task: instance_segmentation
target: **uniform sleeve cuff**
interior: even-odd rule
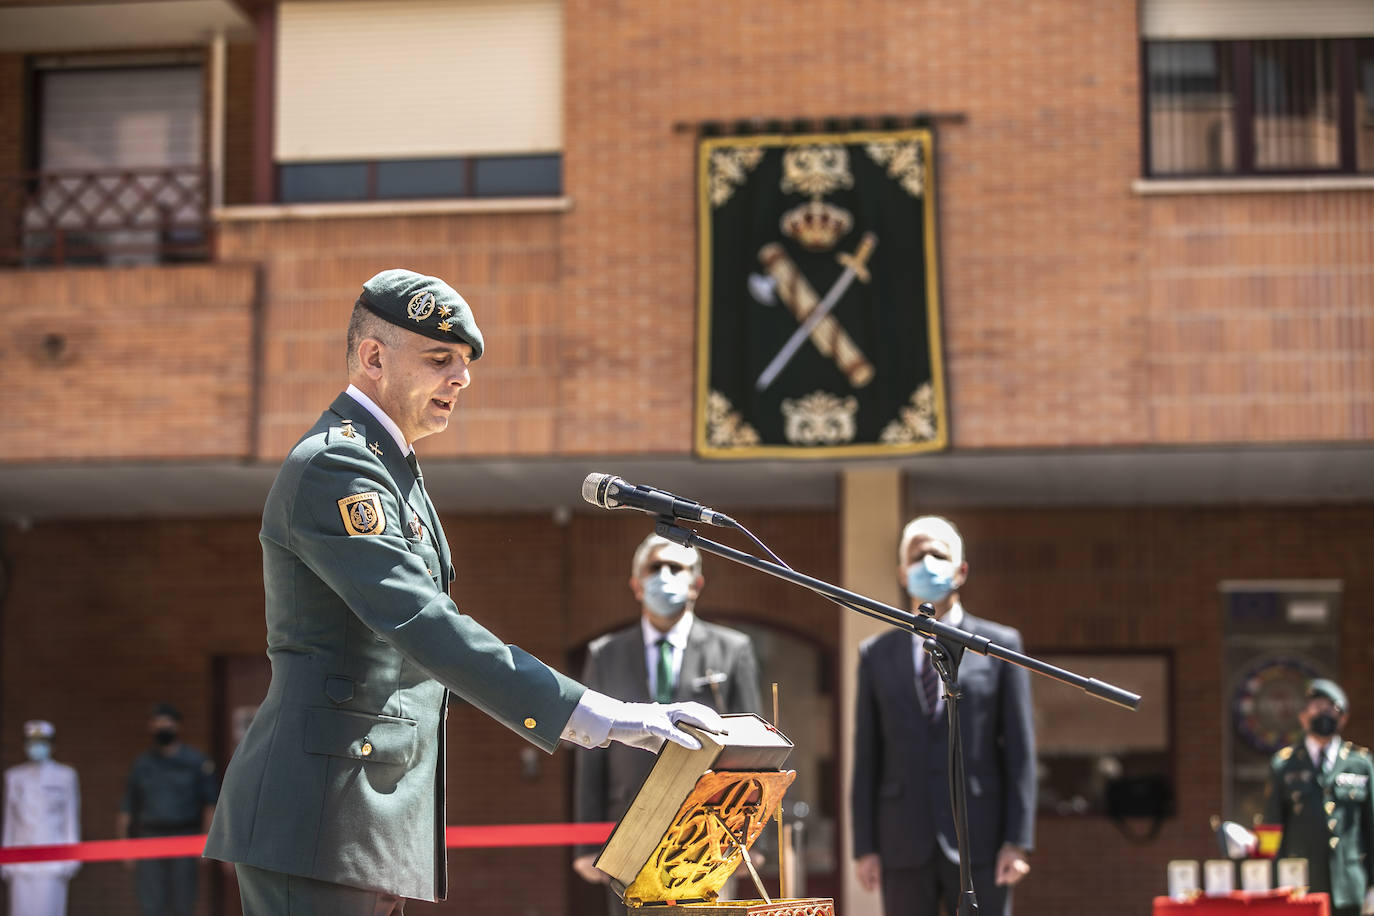
[[[616,712],[622,704],[616,700],[588,688],[572,712],[561,736],[563,739],[585,748],[602,747],[609,743],[609,735]]]

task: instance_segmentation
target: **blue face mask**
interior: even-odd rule
[[[29,760],[36,762],[47,761],[51,756],[51,748],[50,744],[44,741],[33,741],[26,744],[25,749],[26,754]]]
[[[665,569],[658,573],[645,576],[642,580],[643,590],[643,604],[656,616],[670,618],[680,615],[686,608],[689,598],[689,593],[693,577],[689,570],[674,574]]]
[[[932,555],[928,555],[921,561],[908,568],[906,586],[908,594],[913,598],[923,601],[937,602],[948,596],[954,589],[954,578],[958,567],[950,561],[941,559]]]

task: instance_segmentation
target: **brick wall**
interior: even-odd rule
[[[344,366],[346,324],[363,282],[381,269],[402,266],[446,278],[471,302],[488,344],[446,434],[425,447],[427,456],[480,455],[547,455],[559,451],[559,428],[577,419],[560,412],[558,390],[567,355],[559,343],[564,317],[559,291],[561,227],[557,216],[546,214],[325,219],[227,223],[220,239],[224,259],[262,263],[264,292],[263,329],[266,345],[262,375],[264,406],[259,418],[260,457],[278,460],[347,382]]]
[[[1373,641],[1374,574],[1363,561],[1374,548],[1374,510],[1359,508],[970,511],[951,513],[966,535],[972,574],[963,594],[970,609],[1021,628],[1029,653],[1147,648],[1172,652],[1174,761],[1179,812],[1150,844],[1133,845],[1101,818],[1040,818],[1035,871],[1018,892],[1018,913],[1047,914],[1089,902],[1108,912],[1145,915],[1150,897],[1162,890],[1167,859],[1211,856],[1215,844],[1205,818],[1220,808],[1222,687],[1216,675],[1221,655],[1220,579],[1343,578],[1342,665],[1344,685],[1355,699],[1374,691]],[[127,765],[146,744],[143,717],[150,703],[171,697],[187,712],[186,739],[202,748],[212,745],[213,664],[215,656],[261,657],[263,634],[257,519],[39,523],[28,532],[5,528],[2,554],[12,575],[0,636],[0,764],[19,760],[18,725],[28,717],[50,717],[59,728],[58,754],[82,774],[86,838],[109,838]],[[576,515],[562,528],[543,515],[451,516],[444,521],[455,550],[459,604],[503,637],[561,665],[589,638],[632,619],[635,609],[626,584],[629,552],[648,529],[638,517]],[[558,820],[568,814],[569,753],[536,757],[534,774],[522,776],[521,740],[461,705],[451,717],[450,824]],[[485,900],[483,912],[564,912],[565,850],[452,852],[453,901],[440,911],[459,913],[472,898]],[[833,652],[838,640],[839,609],[723,560],[707,558],[708,584],[699,606],[706,617],[747,619],[810,633]],[[827,513],[758,513],[740,518],[797,568],[830,580],[837,576],[834,516]],[[116,866],[91,866],[74,881],[72,912],[132,913],[126,877]],[[1357,699],[1348,736],[1359,743],[1374,742],[1374,720]]]
[[[1171,197],[1151,200],[1147,207],[1144,245],[1149,439],[1166,442],[1258,442],[1306,440],[1367,440],[1374,436],[1374,265],[1374,192],[1358,194],[1266,194]]]
[[[0,390],[23,394],[0,399],[0,417],[9,429],[4,459],[10,462],[63,459],[240,457],[248,455],[253,394],[254,270],[248,265],[207,265],[170,268],[0,272]]]

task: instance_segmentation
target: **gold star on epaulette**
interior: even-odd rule
[[[452,313],[452,308],[446,305],[444,305],[439,307],[439,313],[441,317],[446,318],[450,317]]]
[[[376,456],[380,457],[382,454],[382,449],[378,441],[373,443],[369,444],[369,449],[373,451]]]
[[[356,434],[350,419],[344,419],[342,422],[341,435],[348,438],[353,438]]]
[[[452,325],[450,321],[446,320],[441,320],[437,325],[438,330],[447,332],[452,330]]]
[[[1278,759],[1282,761],[1287,761],[1291,756],[1293,752],[1293,748],[1291,747],[1286,747],[1280,750],[1277,754]]]

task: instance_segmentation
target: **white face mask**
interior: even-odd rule
[[[25,751],[29,760],[36,762],[47,761],[51,756],[51,745],[45,741],[30,741],[25,746]]]
[[[687,605],[693,577],[689,569],[675,574],[665,567],[655,573],[651,573],[641,578],[644,605],[656,616],[667,618],[676,617],[684,611]]]

